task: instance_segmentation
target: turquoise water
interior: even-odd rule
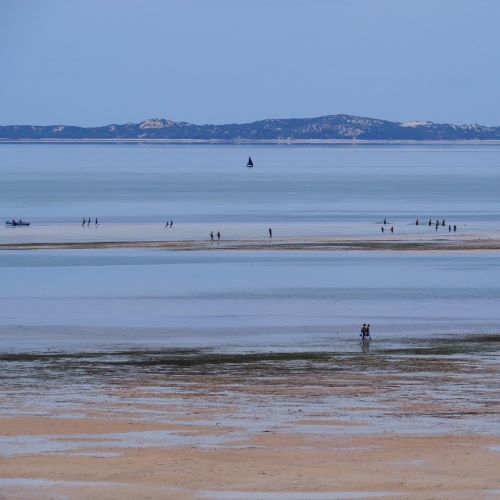
[[[455,254],[367,253],[178,252],[117,250],[97,251],[0,251],[0,338],[5,349],[70,348],[138,344],[180,346],[210,346],[242,348],[322,348],[353,341],[362,322],[371,322],[374,335],[380,339],[460,333],[497,333],[500,320],[500,255],[496,253]],[[32,220],[31,228],[0,228],[0,242],[115,239],[206,239],[210,230],[221,230],[225,238],[267,238],[267,227],[271,224],[276,236],[379,234],[379,222],[386,216],[399,234],[427,234],[435,229],[411,224],[415,219],[442,218],[458,226],[458,233],[500,233],[500,206],[497,199],[500,182],[500,147],[328,147],[246,146],[64,146],[3,145],[0,149],[0,217]],[[100,227],[80,228],[82,216],[100,217]],[[250,153],[256,165],[252,171],[243,166]],[[164,230],[164,219],[174,219],[174,229]]]

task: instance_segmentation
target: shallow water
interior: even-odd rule
[[[138,344],[175,347],[217,347],[227,349],[270,349],[274,348],[321,349],[335,344],[340,346],[357,338],[360,323],[371,322],[373,336],[378,339],[396,339],[402,336],[422,337],[458,333],[497,333],[500,322],[500,257],[499,253],[443,254],[360,252],[173,252],[153,250],[57,250],[53,251],[3,251],[0,255],[0,281],[6,285],[0,291],[0,336],[4,349],[89,348]]]
[[[376,338],[396,339],[402,335],[425,336],[459,333],[496,333],[500,318],[497,305],[500,294],[500,256],[494,253],[444,254],[313,252],[177,252],[130,250],[82,251],[0,251],[0,336],[4,349],[74,349],[136,344],[243,349],[320,349],[355,339],[361,323],[370,322]],[[463,234],[500,234],[500,210],[497,189],[500,184],[500,146],[377,146],[309,147],[305,146],[1,145],[0,215],[5,219],[20,218],[33,221],[31,228],[0,228],[0,244],[17,241],[160,240],[206,239],[210,230],[221,230],[224,239],[267,238],[267,226],[272,225],[275,237],[301,237],[380,234],[380,223],[386,216],[398,234],[436,234],[434,227],[413,225],[414,219],[445,218]],[[100,226],[80,227],[82,217],[99,217]],[[254,158],[255,169],[243,167],[249,154]],[[174,219],[173,229],[163,227],[166,220]],[[450,234],[442,226],[437,233]]]
[[[424,225],[417,228],[413,224],[418,216],[421,222],[445,218],[449,224],[456,224],[459,233],[500,233],[500,209],[498,203],[497,188],[500,182],[500,146],[391,146],[349,146],[327,147],[287,146],[174,146],[138,145],[134,146],[18,145],[1,145],[0,150],[0,167],[2,174],[0,189],[0,216],[7,220],[19,218],[33,222],[30,228],[0,228],[0,242],[19,241],[62,241],[126,239],[207,239],[210,231],[221,231],[226,239],[267,238],[267,227],[272,226],[275,237],[342,235],[370,235],[380,233],[380,222],[386,217],[395,226],[397,234],[427,234],[435,229]],[[81,228],[82,217],[98,217],[101,226]],[[256,167],[248,170],[244,165],[249,153],[254,158]],[[175,221],[172,229],[164,230],[165,221]],[[439,232],[449,232],[440,226]]]

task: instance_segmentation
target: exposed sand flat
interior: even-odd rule
[[[73,435],[100,434],[105,435],[111,433],[144,432],[162,430],[173,430],[177,432],[188,431],[193,431],[193,425],[183,425],[179,424],[137,421],[133,419],[107,420],[96,418],[90,419],[75,419],[51,417],[16,417],[14,418],[0,418],[0,428],[4,436],[15,435],[21,435],[28,436],[39,435],[48,436]],[[199,432],[205,430],[204,426],[199,426],[195,429]]]
[[[151,249],[179,251],[235,250],[250,251],[333,251],[337,250],[384,251],[484,251],[500,250],[500,239],[474,236],[460,237],[460,238],[447,237],[425,238],[420,237],[388,238],[378,237],[366,238],[312,238],[307,240],[301,239],[247,240],[202,241],[196,240],[172,241],[99,241],[73,242],[41,242],[19,243],[0,243],[0,250],[86,249],[111,249],[115,248],[136,249]]]
[[[311,438],[297,439],[292,435],[264,437],[249,441],[245,446],[223,449],[207,449],[193,448],[116,450],[116,456],[68,454],[30,455],[2,460],[1,475],[12,479],[3,483],[0,478],[0,489],[7,497],[54,498],[54,493],[79,498],[219,498],[225,491],[228,498],[253,498],[251,494],[260,494],[256,498],[266,498],[266,493],[276,493],[278,498],[287,498],[287,494],[299,494],[299,498],[313,498],[320,493],[332,495],[323,498],[336,498],[335,491],[343,498],[379,496],[401,498],[494,498],[500,485],[498,480],[499,454],[491,446],[500,444],[500,439],[473,437],[432,437],[418,438],[394,436],[321,438],[321,442]]]
[[[104,353],[2,354],[4,389],[0,394],[0,493],[7,498],[183,498],[313,499],[386,497],[393,498],[498,498],[500,454],[498,371],[498,334],[434,340],[356,353],[280,353],[226,354],[180,350]],[[31,389],[36,382],[36,400]]]

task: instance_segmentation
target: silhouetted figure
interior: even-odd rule
[[[272,238],[272,229],[270,228],[268,228],[269,233],[269,237]]]
[[[95,226],[98,226],[99,224],[97,216],[95,219]]]
[[[170,227],[171,229],[173,225],[173,221],[171,219],[170,223]]]
[[[82,227],[84,227],[86,223],[86,219],[87,218],[83,217],[82,222]]]
[[[165,228],[168,228],[169,226],[169,221],[166,221]]]
[[[385,226],[387,223],[387,221],[385,217],[383,223]]]
[[[217,237],[218,241],[219,241],[221,237],[221,234],[218,230],[217,235]]]
[[[91,222],[91,218],[89,217],[87,222],[87,226],[89,227]]]
[[[448,228],[449,232],[451,232],[451,225],[449,225]]]
[[[432,221],[430,217],[428,224],[430,227],[432,225]]]
[[[382,225],[381,230],[381,232],[384,233],[384,228]]]
[[[442,221],[442,225],[444,228],[445,224],[445,219],[443,219]]]
[[[361,339],[364,343],[365,340],[371,340],[370,333],[370,325],[368,324],[363,324],[361,328],[361,331],[360,335]]]
[[[210,233],[210,238],[212,242],[214,239],[214,234],[212,230]]]
[[[392,234],[394,232],[394,228],[392,225],[390,230]]]
[[[456,232],[457,228],[457,227],[455,224],[453,227],[453,231]]]
[[[416,222],[417,227],[419,224],[419,220],[417,217]]]

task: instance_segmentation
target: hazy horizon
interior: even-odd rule
[[[106,123],[100,123],[93,125],[84,125],[76,123],[17,123],[0,123],[0,126],[60,126],[58,125],[72,126],[86,128],[103,127],[115,124],[118,125],[124,125],[128,123],[141,123],[148,120],[161,120],[159,119],[171,120],[169,117],[165,116],[150,116],[138,120],[135,122],[122,122],[114,121]],[[306,119],[313,119],[331,115],[322,114],[324,115],[310,116],[291,116],[286,118],[280,117],[266,117],[246,122],[242,121],[222,122],[209,122],[205,121],[197,122],[189,122],[190,124],[203,126],[206,125],[223,125],[240,124],[253,123],[268,120]],[[386,121],[403,123],[413,120],[391,120],[378,116],[354,115],[347,113],[337,113],[341,115],[348,115],[363,118],[377,119]],[[432,122],[435,123],[448,123],[454,125],[473,125],[475,124],[483,126],[486,124],[475,122],[460,123],[444,122]],[[180,119],[173,122],[188,122],[187,120]],[[487,125],[489,126],[496,127],[496,126],[500,127],[500,125]],[[430,120],[414,120],[417,121],[432,121]]]

